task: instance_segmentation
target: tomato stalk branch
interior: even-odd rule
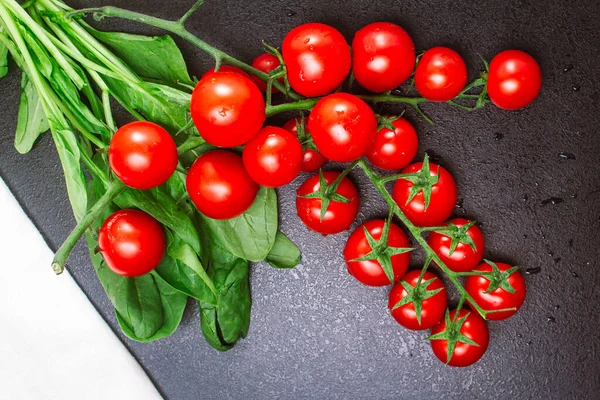
[[[120,194],[126,189],[126,186],[119,180],[112,181],[107,190],[94,206],[90,208],[88,212],[81,219],[55,254],[52,264],[52,268],[57,275],[64,271],[65,264],[74,247],[78,241],[85,232],[94,222],[107,206]]]

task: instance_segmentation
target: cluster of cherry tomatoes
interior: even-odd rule
[[[463,273],[475,271],[466,278],[465,288],[472,300],[485,310],[514,309],[487,315],[487,319],[504,319],[514,314],[524,301],[525,285],[521,275],[505,263],[481,262],[484,249],[483,235],[474,222],[463,219],[448,220],[456,204],[457,192],[454,179],[446,169],[427,160],[411,164],[418,150],[418,135],[408,121],[399,117],[378,116],[364,100],[354,94],[335,92],[352,73],[357,83],[371,92],[382,93],[395,89],[413,76],[415,89],[428,101],[448,101],[462,93],[467,83],[467,67],[460,55],[449,48],[435,47],[417,57],[412,39],[401,27],[391,23],[373,23],[356,32],[351,49],[339,31],[325,24],[308,23],[291,30],[283,41],[281,56],[262,54],[251,65],[267,74],[284,70],[284,77],[295,92],[308,97],[321,97],[307,116],[290,120],[284,127],[266,126],[265,82],[235,67],[224,65],[205,73],[191,95],[191,115],[200,134],[207,143],[220,148],[204,152],[187,171],[186,187],[191,200],[202,214],[215,219],[229,219],[241,215],[252,205],[260,186],[275,188],[291,183],[301,171],[316,172],[328,161],[351,162],[365,157],[378,169],[403,171],[393,187],[392,198],[403,213],[416,227],[440,227],[429,234],[428,245],[451,271]],[[363,224],[350,235],[344,253],[349,273],[368,286],[383,286],[395,283],[388,298],[392,316],[404,327],[417,330],[432,329],[432,350],[442,361],[458,366],[470,365],[482,356],[488,344],[488,328],[480,316],[463,308],[446,313],[447,297],[443,281],[431,271],[407,271],[410,258],[409,240],[401,228],[387,220],[372,220]],[[162,128],[149,122],[135,122],[118,129],[110,144],[109,163],[116,176],[131,188],[145,190],[162,184],[175,172],[178,162],[177,148],[171,136]],[[110,216],[103,225],[99,238],[99,248],[108,266],[118,274],[135,276],[150,272],[160,261],[165,251],[165,238],[160,224],[147,214],[133,210],[121,210]],[[311,230],[324,234],[334,234],[348,229],[356,218],[360,202],[358,188],[342,173],[327,170],[309,177],[297,190],[297,209],[299,217]],[[537,62],[525,52],[510,50],[499,53],[489,65],[486,88],[490,100],[501,109],[523,108],[534,100],[541,88],[541,74]],[[243,145],[243,151],[229,150]]]

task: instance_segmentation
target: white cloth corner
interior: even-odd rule
[[[104,399],[151,400],[162,398],[141,367],[110,329],[68,273],[56,276],[50,267],[53,254],[35,227],[23,211],[2,180],[0,178],[0,398],[13,400],[30,399]]]

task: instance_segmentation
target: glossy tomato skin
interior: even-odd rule
[[[302,147],[296,136],[284,129],[276,127],[268,126],[262,129],[259,133],[246,144],[243,151],[243,161],[245,169],[253,180],[260,185],[271,188],[279,187],[289,183],[299,174],[303,158]]]
[[[98,241],[99,249],[108,267],[118,275],[133,277],[143,275],[154,269],[162,260],[166,246],[165,234],[162,227],[153,217],[139,210],[127,209],[115,212],[106,219],[99,232]]]
[[[351,59],[350,50],[346,41],[342,34],[331,26],[319,23],[308,23],[296,27],[287,34],[282,45],[282,56],[287,69],[288,79],[292,88],[297,92],[308,97],[322,96],[331,92],[341,85],[349,73],[351,66]]]
[[[414,68],[416,59],[415,48],[413,41],[406,31],[399,26],[388,22],[378,22],[367,25],[356,33],[352,43],[353,64],[353,72],[358,83],[363,87],[373,92],[379,93],[395,89],[409,78]]]
[[[392,315],[397,322],[404,327],[411,330],[423,330],[431,328],[443,318],[447,305],[447,293],[444,285],[441,279],[431,272],[426,271],[422,278],[422,282],[432,279],[436,279],[428,284],[426,289],[431,291],[441,289],[438,293],[422,301],[421,320],[421,324],[417,321],[415,308],[412,302],[401,306],[394,310],[392,310],[397,303],[408,296],[407,292],[400,282],[396,282],[392,288],[389,297],[388,307]],[[416,287],[421,271],[419,270],[411,270],[405,274],[402,280],[410,284],[411,286]]]
[[[327,160],[321,153],[316,150],[308,148],[303,149],[303,158],[301,166],[301,171],[306,172],[313,172],[317,170],[326,164]],[[297,122],[300,123],[299,119],[292,119],[285,124],[283,128],[296,135],[297,135]]]
[[[436,176],[439,168],[440,176],[438,181],[433,187],[429,206],[425,210],[423,191],[419,192],[407,205],[406,202],[409,196],[413,184],[407,180],[403,179],[398,179],[393,187],[392,196],[394,200],[413,224],[420,227],[441,225],[451,214],[454,209],[457,199],[457,193],[455,181],[448,171],[444,168],[433,163],[430,163],[430,168],[431,176]],[[402,173],[412,173],[421,171],[423,162],[412,164],[403,170]]]
[[[399,118],[392,122],[395,129],[393,130],[387,128],[383,128],[378,131],[375,141],[367,155],[368,160],[376,167],[385,170],[399,170],[409,165],[416,155],[418,150],[418,139],[417,134],[414,128],[406,119]]]
[[[447,101],[452,99],[458,95],[464,88],[467,82],[468,76],[467,66],[461,56],[454,50],[444,47],[436,47],[426,51],[420,59],[416,69],[414,78],[417,91],[425,98],[431,101]]]
[[[140,190],[150,189],[165,183],[175,171],[178,161],[177,147],[173,139],[167,131],[157,124],[144,121],[137,121],[125,125],[118,129],[111,140],[108,157],[110,167],[117,177],[126,185],[132,188]]]
[[[271,71],[280,66],[280,62],[278,58],[271,54],[267,53],[263,53],[255,58],[252,63],[252,67],[267,74],[269,74]],[[262,92],[266,92],[267,83],[261,79],[255,76],[250,77],[252,80]],[[272,93],[277,93],[280,91],[276,88],[272,86]],[[277,82],[283,83],[283,78],[279,78]]]
[[[308,129],[316,146],[324,157],[332,161],[345,162],[354,161],[367,153],[373,144],[377,135],[378,122],[374,112],[364,101],[353,95],[345,93],[335,93],[322,98],[314,107],[309,116]]]
[[[236,73],[248,78],[252,79],[252,77],[247,73],[241,69],[237,67],[228,65],[220,65],[218,73],[219,72],[231,72]],[[210,68],[205,75],[210,73],[214,73],[215,72],[215,68]]]
[[[513,311],[509,311],[493,313],[488,313],[485,319],[492,320],[503,320],[508,318],[515,314],[521,307],[524,302],[526,295],[526,285],[523,276],[516,270],[507,280],[511,286],[515,289],[515,293],[511,294],[503,289],[499,288],[489,293],[485,293],[489,286],[490,281],[482,276],[473,275],[466,278],[464,287],[469,294],[482,309],[487,310],[496,310],[506,308],[517,308]],[[473,271],[491,272],[492,268],[488,263],[482,263]],[[504,272],[512,267],[504,263],[496,263],[500,271]]]
[[[497,107],[508,110],[513,110],[525,107],[534,101],[541,89],[542,81],[542,77],[540,67],[533,57],[523,51],[515,50],[506,50],[495,56],[490,63],[488,76],[487,89],[489,97]]]
[[[212,150],[198,157],[189,170],[186,181],[186,187],[189,195],[199,211],[208,217],[220,220],[234,218],[245,212],[255,200],[259,187],[250,177],[246,171],[240,156],[232,152],[221,150]]]
[[[437,232],[431,232],[428,239],[428,243],[431,248],[440,258],[449,269],[455,272],[466,272],[471,270],[479,264],[483,257],[485,245],[484,237],[479,227],[473,225],[467,230],[466,234],[472,239],[475,244],[475,252],[469,244],[459,243],[450,257],[449,252],[452,241],[450,237]],[[461,218],[456,218],[448,221],[447,225],[452,224],[461,227],[472,221]]]
[[[485,322],[475,311],[466,310],[464,308],[460,310],[457,318],[461,318],[468,313],[469,315],[462,326],[460,332],[475,342],[480,346],[475,346],[461,342],[457,342],[454,352],[448,365],[456,367],[465,367],[473,364],[479,360],[484,354],[487,349],[489,342],[489,331]],[[444,363],[446,363],[448,354],[448,344],[446,340],[430,340],[432,349],[437,358]],[[433,335],[442,332],[447,328],[444,319],[441,319],[432,329],[431,334]],[[456,314],[456,310],[450,311],[450,319],[452,320]]]
[[[322,221],[320,219],[321,208],[322,200],[317,198],[303,198],[302,196],[316,192],[320,189],[319,174],[315,174],[303,183],[297,190],[297,195],[296,206],[298,214],[303,223],[310,229],[323,235],[334,234],[347,230],[355,219],[359,209],[360,201],[359,194],[355,186],[348,178],[344,178],[335,192],[350,200],[349,204],[335,201],[332,200]],[[325,181],[329,184],[333,183],[340,174],[339,172],[327,171],[323,173]]]
[[[191,115],[200,134],[207,142],[215,146],[228,148],[242,145],[249,141],[261,129],[266,117],[264,100],[260,91],[252,81],[239,73],[229,72],[212,72],[204,75],[195,88],[192,94],[191,105]]]
[[[357,261],[351,261],[364,256],[372,251],[364,232],[365,227],[375,240],[380,240],[384,228],[385,220],[379,219],[368,221],[357,228],[350,236],[344,250],[344,256],[347,266],[348,272],[360,282],[367,286],[386,286],[391,284],[381,265],[377,260]],[[404,232],[396,224],[391,224],[388,239],[388,245],[392,247],[401,248],[406,248],[410,247],[410,243]],[[410,261],[410,252],[391,256],[392,267],[394,274],[394,281],[404,276]]]

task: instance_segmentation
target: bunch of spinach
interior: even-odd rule
[[[300,262],[300,250],[278,229],[277,196],[273,189],[261,189],[252,207],[243,215],[227,221],[213,220],[197,212],[187,196],[183,166],[208,149],[191,123],[189,113],[190,89],[195,82],[189,75],[182,54],[170,36],[153,37],[95,30],[83,21],[64,18],[64,13],[72,10],[60,0],[27,1],[21,5],[14,0],[3,0],[0,4],[0,78],[8,73],[8,53],[22,71],[21,89],[15,147],[22,154],[29,152],[39,136],[50,130],[64,171],[69,198],[77,221],[85,219],[109,190],[114,190],[116,178],[110,173],[105,151],[117,126],[111,108],[118,102],[134,119],[154,121],[169,130],[180,147],[180,167],[167,183],[157,188],[145,191],[124,188],[100,210],[85,233],[93,266],[114,308],[117,319],[125,335],[135,340],[145,342],[159,339],[174,333],[180,322],[189,297],[197,300],[200,308],[201,329],[208,343],[219,350],[227,350],[248,333],[251,305],[249,282],[249,262],[266,261],[276,268],[292,268]],[[97,251],[97,235],[104,219],[118,208],[136,208],[149,213],[164,226],[167,239],[167,251],[160,265],[149,274],[133,278],[116,275],[108,268]]]

